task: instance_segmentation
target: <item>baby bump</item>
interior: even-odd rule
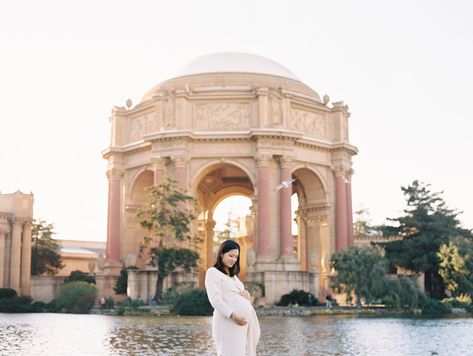
[[[227,302],[232,309],[235,314],[241,316],[245,317],[248,321],[252,314],[252,307],[249,301],[243,297],[237,294],[236,294],[228,298]]]

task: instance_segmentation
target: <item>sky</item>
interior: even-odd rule
[[[81,1],[18,1],[0,1],[0,193],[11,193],[17,190],[34,193],[34,216],[55,224],[56,238],[102,241],[106,240],[107,196],[106,162],[101,153],[109,145],[110,133],[109,117],[113,106],[123,106],[129,97],[136,105],[145,92],[158,83],[171,77],[195,57],[216,52],[247,52],[270,58],[287,68],[321,95],[328,94],[332,101],[343,100],[350,108],[350,140],[360,151],[353,159],[353,209],[369,209],[371,222],[377,225],[402,214],[406,204],[400,188],[417,179],[430,184],[433,191],[442,191],[448,206],[463,212],[459,217],[464,227],[473,228],[473,121],[471,105],[473,93],[473,2],[468,0],[436,1],[364,1],[274,1],[224,1],[220,0],[156,1],[85,0]]]

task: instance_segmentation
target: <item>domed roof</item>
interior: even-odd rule
[[[247,53],[231,52],[226,52],[222,53],[217,53],[201,56],[191,61],[178,72],[176,77],[208,73],[255,73],[273,75],[291,79],[299,81],[299,78],[286,68],[274,61],[270,59],[256,55]]]

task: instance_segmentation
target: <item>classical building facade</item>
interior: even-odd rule
[[[0,288],[10,288],[15,289],[18,295],[30,296],[31,265],[31,237],[33,214],[33,206],[34,198],[32,194],[25,194],[18,191],[11,194],[0,194]]]
[[[175,77],[152,87],[135,107],[129,100],[125,107],[113,107],[111,119],[111,144],[102,154],[108,162],[109,195],[106,258],[100,262],[103,277],[116,275],[121,262],[131,260],[142,269],[146,269],[145,260],[139,255],[139,247],[144,235],[136,219],[137,210],[145,200],[144,188],[168,176],[174,179],[198,201],[199,217],[193,229],[203,240],[199,253],[201,258],[198,282],[202,287],[205,270],[215,262],[213,211],[220,201],[232,195],[244,195],[252,200],[252,226],[247,227],[248,235],[240,240],[243,250],[242,260],[246,280],[265,285],[265,303],[274,303],[283,294],[295,288],[322,295],[327,287],[328,262],[332,253],[353,244],[351,195],[352,157],[358,150],[349,143],[348,124],[348,107],[341,102],[331,103],[326,95],[322,100],[318,94],[285,68],[269,59],[242,53],[221,53],[196,58]],[[297,213],[298,234],[295,238],[291,231],[291,197],[295,193],[299,203]],[[279,183],[292,181],[287,187],[276,189]]]

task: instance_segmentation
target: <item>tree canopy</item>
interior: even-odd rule
[[[392,224],[379,227],[384,236],[401,236],[402,239],[381,244],[385,250],[386,256],[394,267],[401,267],[412,271],[425,273],[425,291],[434,298],[443,298],[445,286],[439,273],[440,259],[438,253],[441,246],[458,236],[471,237],[471,231],[461,227],[457,217],[460,213],[447,207],[442,197],[443,192],[432,192],[429,184],[415,180],[409,186],[401,188],[406,200],[407,205],[402,216],[388,219]]]
[[[201,240],[191,234],[191,224],[195,218],[194,212],[195,200],[192,196],[188,195],[178,186],[177,182],[165,177],[159,184],[150,186],[146,190],[147,196],[146,203],[137,213],[140,225],[147,231],[142,246],[150,248],[150,264],[159,268],[155,300],[160,300],[162,294],[163,280],[170,273],[180,268],[186,271],[190,271],[197,267],[198,254],[195,250],[196,244]]]
[[[363,299],[369,304],[373,302],[382,296],[385,289],[384,278],[387,271],[387,262],[378,250],[368,247],[360,247],[356,246],[334,253],[331,258],[331,266],[336,270],[336,274],[331,281],[332,287],[340,293],[346,293],[348,302],[352,302],[352,294],[356,297],[355,304],[360,307]]]
[[[43,220],[33,220],[32,229],[32,244],[31,267],[31,271],[32,275],[40,275],[45,273],[51,275],[53,275],[63,268],[60,252],[61,245],[51,237],[55,234],[53,224],[49,224]]]

